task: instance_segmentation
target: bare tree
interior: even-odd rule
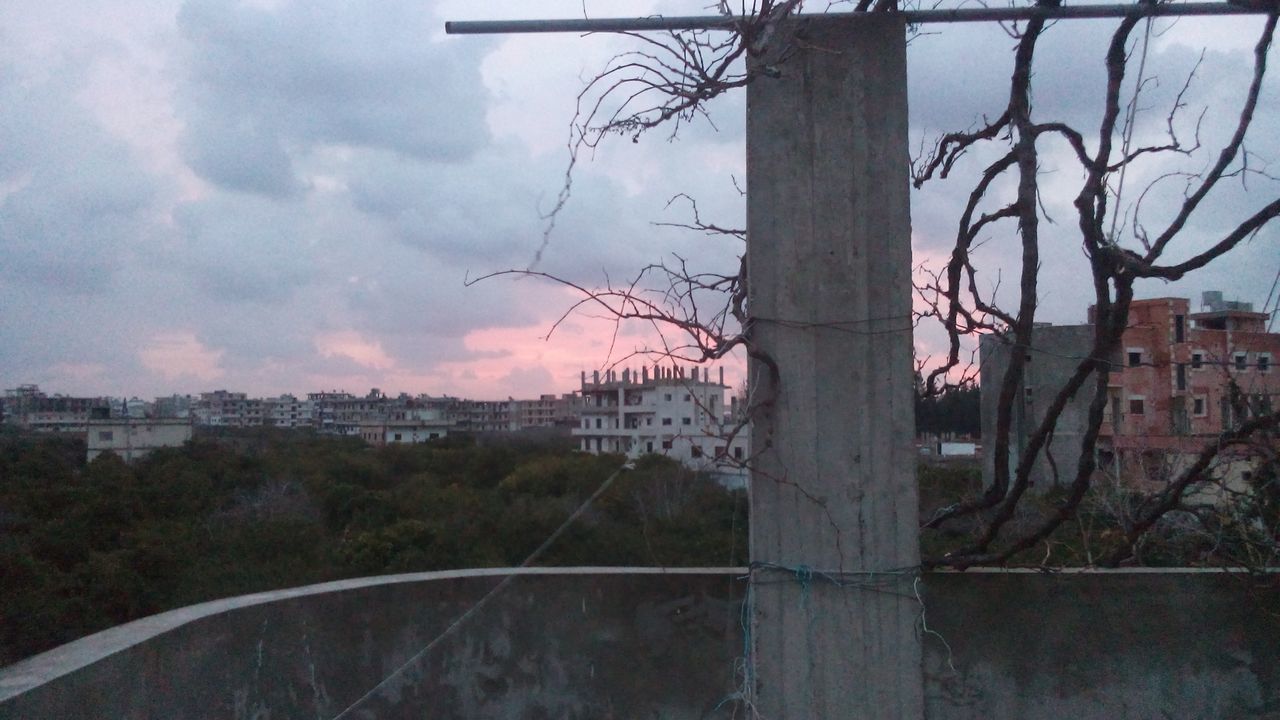
[[[1095,478],[1099,434],[1108,400],[1108,383],[1128,320],[1135,282],[1147,278],[1176,279],[1226,254],[1280,213],[1280,198],[1245,218],[1209,248],[1177,263],[1164,263],[1192,217],[1218,183],[1246,172],[1244,140],[1254,117],[1276,21],[1271,14],[1256,45],[1252,77],[1234,132],[1208,170],[1189,178],[1185,198],[1157,233],[1134,218],[1128,238],[1117,233],[1108,222],[1115,196],[1114,179],[1144,158],[1171,153],[1189,154],[1200,148],[1198,137],[1191,143],[1178,136],[1173,117],[1181,108],[1185,85],[1169,114],[1167,143],[1135,148],[1116,148],[1122,129],[1122,89],[1129,63],[1129,42],[1139,17],[1122,19],[1108,46],[1102,120],[1090,143],[1084,133],[1064,123],[1034,119],[1030,99],[1032,70],[1038,41],[1046,28],[1045,21],[1033,19],[1019,32],[1008,106],[994,121],[974,131],[945,135],[915,171],[916,186],[949,173],[963,154],[979,143],[1005,142],[1009,149],[983,169],[960,219],[950,261],[931,289],[940,300],[934,304],[950,338],[950,356],[929,377],[930,386],[958,364],[962,336],[985,332],[1001,334],[1014,349],[998,388],[983,388],[999,394],[994,436],[984,449],[993,455],[993,480],[979,499],[940,509],[925,526],[933,529],[970,514],[982,516],[982,529],[973,542],[934,562],[960,567],[1003,562],[1044,541],[1075,514]],[[1010,467],[1013,407],[1020,399],[1026,360],[1034,342],[1040,265],[1040,203],[1038,143],[1049,137],[1067,141],[1085,178],[1074,201],[1078,235],[1089,264],[1095,312],[1093,341],[1027,440],[1016,467]],[[1001,534],[1028,491],[1034,465],[1045,452],[1066,406],[1078,394],[1091,399],[1077,467],[1068,469],[1068,493],[1036,526],[1011,538]],[[1127,559],[1141,536],[1174,508],[1194,485],[1210,480],[1209,469],[1223,450],[1248,442],[1280,423],[1280,416],[1268,412],[1228,429],[1162,490],[1140,503],[1121,543],[1105,560],[1112,565]],[[1014,225],[1022,248],[1018,307],[1005,309],[980,291],[969,251],[982,232],[992,232],[999,224]],[[1017,176],[1016,197],[992,211],[977,212],[996,180],[1008,172]]]
[[[948,354],[926,372],[924,384],[929,393],[973,380],[972,348],[975,337],[994,333],[1016,350],[1034,348],[1040,287],[1043,207],[1040,156],[1046,142],[1066,143],[1082,178],[1073,202],[1074,230],[1088,264],[1094,311],[1093,338],[1035,426],[1014,465],[1010,461],[1014,407],[1021,399],[1027,352],[1013,352],[1002,378],[983,392],[999,394],[995,433],[984,449],[994,457],[993,479],[976,498],[937,509],[923,525],[927,533],[962,521],[976,529],[964,544],[926,564],[958,567],[1006,563],[1050,539],[1079,512],[1099,476],[1096,458],[1108,400],[1108,388],[1138,280],[1176,280],[1226,255],[1280,214],[1280,197],[1241,218],[1208,248],[1192,252],[1185,238],[1189,221],[1207,206],[1210,193],[1226,180],[1262,174],[1250,165],[1244,141],[1254,119],[1278,16],[1272,10],[1254,47],[1252,74],[1231,134],[1204,170],[1173,173],[1187,185],[1172,215],[1156,222],[1117,207],[1127,171],[1156,157],[1203,157],[1198,122],[1190,134],[1179,130],[1193,71],[1169,108],[1165,141],[1136,147],[1130,143],[1137,98],[1124,102],[1136,28],[1145,21],[1137,14],[1119,20],[1100,65],[1106,76],[1100,125],[1088,131],[1036,115],[1032,100],[1038,43],[1053,23],[1040,16],[1008,27],[1015,44],[1006,105],[978,128],[943,135],[911,168],[916,188],[951,177],[981,148],[995,155],[979,169],[958,221],[949,260],[939,269],[925,268],[916,292],[923,308],[915,320],[940,322],[948,337]],[[614,134],[637,140],[646,131],[666,125],[672,134],[704,113],[705,102],[747,84],[772,67],[743,61],[758,56],[776,26],[801,10],[799,0],[762,0],[736,9],[720,3],[727,24],[718,30],[634,36],[642,49],[616,56],[582,91],[571,130],[569,172],[550,222],[568,198],[578,152]],[[636,320],[678,333],[672,341],[664,334],[659,354],[693,360],[716,360],[739,346],[766,368],[777,368],[751,344],[752,321],[742,267],[719,273],[693,272],[682,257],[648,266],[626,284],[591,288],[543,275],[578,290],[583,297],[571,311],[592,306],[619,322]],[[1275,439],[1280,415],[1271,409],[1242,416],[1186,463],[1159,490],[1125,498],[1122,537],[1089,556],[1096,562],[1115,565],[1130,558],[1146,533],[1169,524],[1170,517],[1209,517],[1190,500],[1215,479],[1217,460],[1243,447],[1265,448],[1263,468],[1274,478]],[[1026,503],[1034,466],[1046,455],[1065,408],[1077,397],[1089,399],[1076,467],[1055,467],[1067,490],[1052,507],[1032,512]],[[1273,478],[1256,490],[1244,489],[1233,511],[1218,514],[1218,528],[1247,525],[1252,555],[1239,561],[1275,560],[1277,543]],[[979,283],[973,252],[982,238],[1000,232],[1016,239],[1021,251],[1016,304],[1007,306]],[[703,221],[691,199],[692,221],[683,225],[694,231],[743,237],[745,233]],[[861,0],[856,11],[895,10],[894,4]],[[1244,525],[1239,508],[1256,508]],[[753,407],[767,406],[768,398],[752,398]]]

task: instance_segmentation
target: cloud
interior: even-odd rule
[[[348,330],[317,335],[314,340],[316,349],[323,357],[340,357],[350,359],[358,365],[371,370],[389,370],[397,364],[383,349],[380,342],[365,339],[359,332]]]
[[[260,8],[227,0],[187,0],[178,16],[178,27],[186,44],[190,78],[182,93],[181,114],[188,124],[184,144],[189,163],[203,177],[226,188],[280,197],[295,195],[307,186],[296,174],[297,162],[318,146],[348,146],[383,149],[429,162],[459,162],[468,158],[486,143],[483,88],[478,63],[489,44],[481,40],[463,45],[426,40],[437,22],[427,4],[402,0],[379,3],[376,12],[364,5],[328,0],[324,2],[284,2]]]
[[[33,287],[53,287],[58,292],[92,295],[105,293],[129,252],[131,239],[149,232],[149,210],[155,191],[152,178],[142,171],[126,145],[104,132],[75,98],[84,85],[83,73],[71,66],[45,78],[30,78],[0,56],[0,149],[0,241],[0,279]]]
[[[217,380],[227,375],[219,365],[225,351],[206,347],[192,332],[183,331],[155,335],[139,349],[138,356],[143,366],[168,380],[191,378],[206,382]]]
[[[610,325],[577,313],[544,340],[558,316],[580,298],[557,284],[507,276],[467,286],[464,281],[490,271],[527,267],[543,242],[544,214],[562,188],[569,120],[582,82],[633,40],[616,36],[443,38],[444,17],[579,14],[579,1],[473,3],[396,0],[373,7],[330,0],[88,0],[82,3],[0,5],[0,345],[0,386],[37,381],[56,391],[158,394],[199,391],[212,382],[263,395],[337,387],[498,397],[569,389],[587,372],[654,342],[648,327],[632,326],[614,336]],[[634,144],[612,138],[579,158],[572,192],[538,268],[589,288],[627,282],[646,264],[685,258],[694,271],[733,273],[742,242],[653,225],[693,219],[686,202],[667,203],[678,192],[696,197],[703,221],[742,227],[746,204],[733,185],[745,183],[744,91],[713,103],[712,121],[686,126],[674,140],[660,129]],[[1013,43],[997,28],[947,28],[943,36],[919,38],[909,50],[913,139],[967,126],[1004,103]],[[1059,225],[1044,224],[1041,320],[1080,321],[1087,301],[1079,289],[1084,266],[1069,207],[1080,180],[1063,148],[1048,144],[1040,159],[1046,206]],[[1037,115],[1095,126],[1099,110],[1082,100],[1098,95],[1106,24],[1058,24],[1046,35],[1035,77]],[[984,157],[973,152],[950,180],[913,194],[913,241],[922,258],[945,258],[959,210]],[[1274,277],[1274,234],[1264,234],[1191,282],[1139,288],[1139,292],[1192,294],[1207,287],[1236,288],[1244,300],[1259,300]],[[1248,62],[1247,44],[1233,41],[1207,56],[1187,114],[1235,107]],[[1153,107],[1167,104],[1199,54],[1187,37],[1207,24],[1183,23],[1154,44],[1148,65],[1162,77],[1147,97]],[[1189,226],[1184,254],[1203,246],[1269,191],[1257,176],[1247,197],[1235,184]],[[1012,227],[983,238],[979,282],[1012,302],[1018,249]],[[1257,162],[1276,159],[1275,97],[1269,89],[1250,148]],[[589,2],[589,14],[686,12],[687,2]],[[1153,227],[1166,220],[1181,190],[1172,184],[1152,195],[1143,212]],[[1230,130],[1226,112],[1208,114],[1202,129],[1206,142]],[[1139,188],[1164,170],[1154,162],[1129,175],[1126,187]],[[1153,134],[1162,130],[1163,114],[1156,109],[1140,117]]]

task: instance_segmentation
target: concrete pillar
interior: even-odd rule
[[[781,27],[762,63],[766,71],[749,86],[747,134],[749,310],[754,341],[778,366],[776,383],[767,364],[751,359],[752,442],[751,527],[754,705],[763,718],[915,719],[923,717],[921,652],[912,569],[897,575],[887,571],[918,566],[911,342],[911,269],[904,21],[887,15],[855,19],[816,18]],[[872,583],[882,592],[855,587]]]

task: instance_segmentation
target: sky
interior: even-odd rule
[[[658,341],[647,327],[614,327],[589,311],[562,316],[579,298],[571,289],[535,278],[506,276],[470,282],[489,273],[530,267],[543,244],[544,217],[563,185],[570,125],[579,91],[613,55],[637,46],[621,36],[445,36],[445,20],[706,13],[704,0],[459,1],[213,0],[12,0],[0,5],[0,388],[35,382],[48,392],[147,397],[225,388],[259,395],[345,389],[505,398],[573,390],[581,372],[642,363],[630,355]],[[535,268],[586,287],[627,280],[647,264],[683,258],[698,271],[735,272],[742,242],[655,225],[691,219],[679,192],[697,199],[703,219],[734,228],[744,223],[744,94],[738,91],[713,102],[709,121],[639,139],[611,138],[576,164],[572,193]],[[1179,162],[1157,157],[1128,174],[1121,205],[1131,208],[1145,186],[1177,169],[1203,169],[1235,120],[1261,19],[1164,19],[1153,26],[1136,138],[1157,139],[1168,106],[1203,51],[1179,126],[1189,135],[1199,116],[1203,151]],[[1002,111],[1013,42],[998,25],[929,27],[908,46],[913,147]],[[1058,23],[1045,37],[1035,75],[1036,116],[1096,127],[1109,22]],[[1044,240],[1040,319],[1058,323],[1082,322],[1091,292],[1069,205],[1081,179],[1062,147],[1048,146],[1041,159],[1043,200],[1052,219]],[[1276,228],[1269,228],[1214,266],[1181,282],[1139,285],[1139,297],[1190,296],[1212,288],[1261,306],[1280,268]],[[915,261],[935,265],[948,251],[959,210],[985,157],[979,152],[961,162],[953,178],[912,194]],[[1185,257],[1230,229],[1232,220],[1276,197],[1277,183],[1257,173],[1220,191],[1171,256]],[[1009,231],[992,233],[978,252],[981,283],[1014,302],[1015,242]],[[1248,147],[1255,170],[1280,159],[1276,80],[1268,81]],[[1141,219],[1153,228],[1166,223],[1183,187],[1170,175],[1143,198]],[[942,336],[929,328],[915,338],[920,355],[937,354]],[[732,383],[741,376],[741,357],[725,362]]]

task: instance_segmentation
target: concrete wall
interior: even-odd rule
[[[87,462],[106,452],[113,452],[126,461],[131,461],[144,457],[156,449],[168,447],[179,447],[192,439],[193,429],[190,421],[173,419],[118,419],[89,421],[87,427]]]
[[[106,631],[0,671],[0,717],[37,720],[111,718],[279,720],[283,718],[331,719],[419,650],[497,583],[491,572],[427,573],[335,583],[193,606]],[[714,574],[525,574],[503,590],[476,618],[349,717],[385,720],[400,718],[699,718],[731,690],[733,658],[740,649],[734,573]]]
[[[1275,590],[1257,590],[1241,575],[1122,572],[1059,575],[967,572],[929,575],[923,583],[927,627],[946,639],[950,652],[935,635],[925,636],[926,717],[933,720],[1072,718],[1106,720],[1234,718],[1280,718],[1280,598]],[[209,718],[329,720],[432,639],[498,581],[491,573],[466,571],[355,580],[207,603],[121,626],[0,670],[0,718],[17,720]],[[736,686],[735,662],[743,650],[740,621],[741,569],[658,574],[655,570],[527,570],[458,632],[397,681],[391,683],[348,718],[724,718],[744,716],[732,701],[716,708]]]
[[[926,636],[926,716],[932,720],[1042,719],[1173,720],[1280,718],[1280,595],[1275,588],[1280,576],[1272,579],[1272,589],[1260,589],[1246,575],[1217,573],[1122,571],[1049,575],[1037,573],[951,573],[932,575],[926,584],[927,623],[949,643],[954,671],[947,665],[947,649],[936,636]]]
[[[1054,398],[1074,372],[1081,359],[1090,350],[1094,329],[1091,325],[1043,326],[1034,329],[1032,350],[1028,354],[1022,385],[1014,402],[1010,438],[1010,482],[1026,445],[1045,415]],[[1054,486],[1054,466],[1059,484],[1069,485],[1074,478],[1080,456],[1080,445],[1087,423],[1088,408],[1093,396],[1094,384],[1090,379],[1064,408],[1046,453],[1042,452],[1032,470],[1033,490],[1044,491]],[[1013,348],[1008,342],[991,335],[983,335],[980,344],[981,428],[984,454],[983,465],[984,486],[990,486],[993,478],[996,420],[999,393]]]

